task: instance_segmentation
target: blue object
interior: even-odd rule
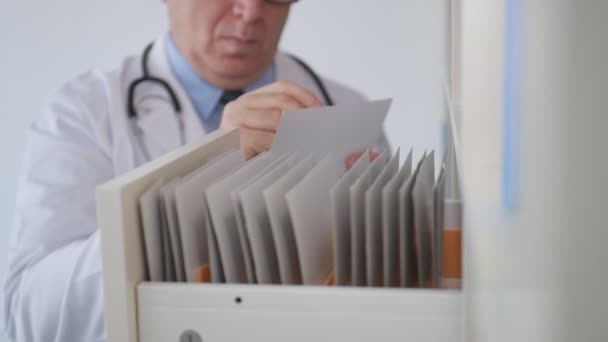
[[[521,11],[520,0],[507,0],[506,5],[505,41],[504,92],[503,127],[503,199],[504,205],[507,210],[515,210],[518,206],[519,187],[518,180],[520,131],[519,121],[521,110],[521,19],[520,15]]]

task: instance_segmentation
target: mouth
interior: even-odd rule
[[[249,54],[253,52],[257,49],[259,41],[255,39],[243,39],[231,36],[221,37],[220,41],[226,50],[228,52],[232,54],[245,55]]]
[[[256,39],[242,39],[237,37],[227,36],[226,36],[221,38],[221,40],[227,43],[233,44],[247,46],[254,45],[258,42],[257,41]]]

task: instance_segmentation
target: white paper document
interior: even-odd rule
[[[354,152],[368,149],[378,144],[382,135],[383,123],[392,101],[391,99],[382,100],[293,111],[284,112],[271,149],[272,153],[276,155],[291,153],[298,153],[302,155],[312,155],[318,158],[322,158],[330,154],[342,165],[348,155]]]

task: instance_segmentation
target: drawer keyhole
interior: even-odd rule
[[[188,330],[188,331],[183,332],[180,337],[179,342],[201,342],[203,341],[200,335],[196,332],[192,330]]]

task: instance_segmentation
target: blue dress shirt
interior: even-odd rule
[[[166,39],[166,52],[170,66],[177,79],[186,92],[199,116],[207,133],[209,133],[217,129],[221,121],[224,105],[220,103],[220,99],[224,90],[213,85],[201,78],[177,48],[170,34],[168,34],[168,39]],[[273,83],[276,79],[276,67],[274,62],[259,79],[250,85],[244,88],[244,92],[248,92]]]

